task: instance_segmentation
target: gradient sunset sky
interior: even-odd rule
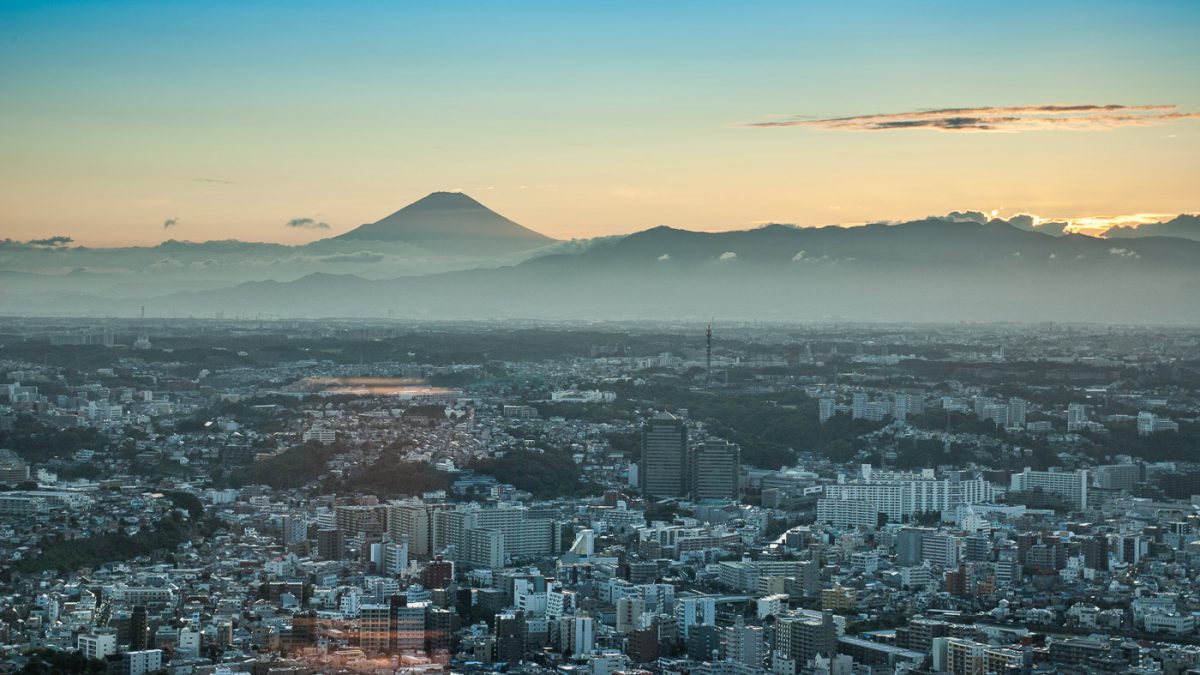
[[[168,238],[300,242],[344,232],[436,190],[461,190],[528,227],[561,239],[625,233],[662,224],[701,230],[742,229],[768,221],[813,225],[906,219],[967,209],[1075,218],[1200,211],[1200,2],[702,2],[502,2],[5,2],[0,5],[0,239],[66,235],[88,245],[153,244]]]

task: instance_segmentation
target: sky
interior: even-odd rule
[[[768,222],[816,225],[910,219],[964,209],[1079,219],[1200,212],[1200,2],[700,2],[253,2],[189,1],[21,2],[0,2],[0,237],[24,240],[62,234],[86,245],[154,244],[167,239],[302,242],[340,233],[378,219],[434,190],[461,190],[527,227],[561,239],[626,233],[660,225],[702,230],[744,229]]]

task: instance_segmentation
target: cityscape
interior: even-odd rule
[[[1200,3],[1195,0],[631,1],[20,0],[0,3],[0,675],[1200,675]]]
[[[1200,666],[1199,503],[1200,371],[1196,330],[1060,325],[785,325],[695,322],[630,325],[397,324],[393,321],[6,320],[0,333],[0,481],[3,657],[13,668],[39,662],[82,672],[257,673],[380,672],[675,673],[1186,673]]]

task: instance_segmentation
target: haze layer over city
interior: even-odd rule
[[[505,673],[539,675],[1004,675],[1200,673],[1200,40],[1200,6],[1192,2],[829,3],[308,3],[11,2],[0,7],[0,502],[0,673],[252,675]]]

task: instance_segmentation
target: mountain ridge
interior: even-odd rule
[[[539,255],[518,264],[395,278],[367,279],[354,274],[313,273],[288,282],[249,282],[227,288],[176,293],[145,301],[149,309],[204,315],[212,312],[303,316],[375,316],[457,318],[539,318],[752,317],[801,320],[820,316],[869,320],[957,321],[1036,320],[1200,322],[1200,305],[1193,300],[1200,290],[1200,242],[1159,237],[1115,241],[1082,235],[1057,236],[1018,228],[1002,220],[971,224],[934,218],[897,224],[820,228],[771,227],[727,232],[703,232],[657,227],[573,251]],[[66,301],[72,311],[115,311],[117,303]]]

